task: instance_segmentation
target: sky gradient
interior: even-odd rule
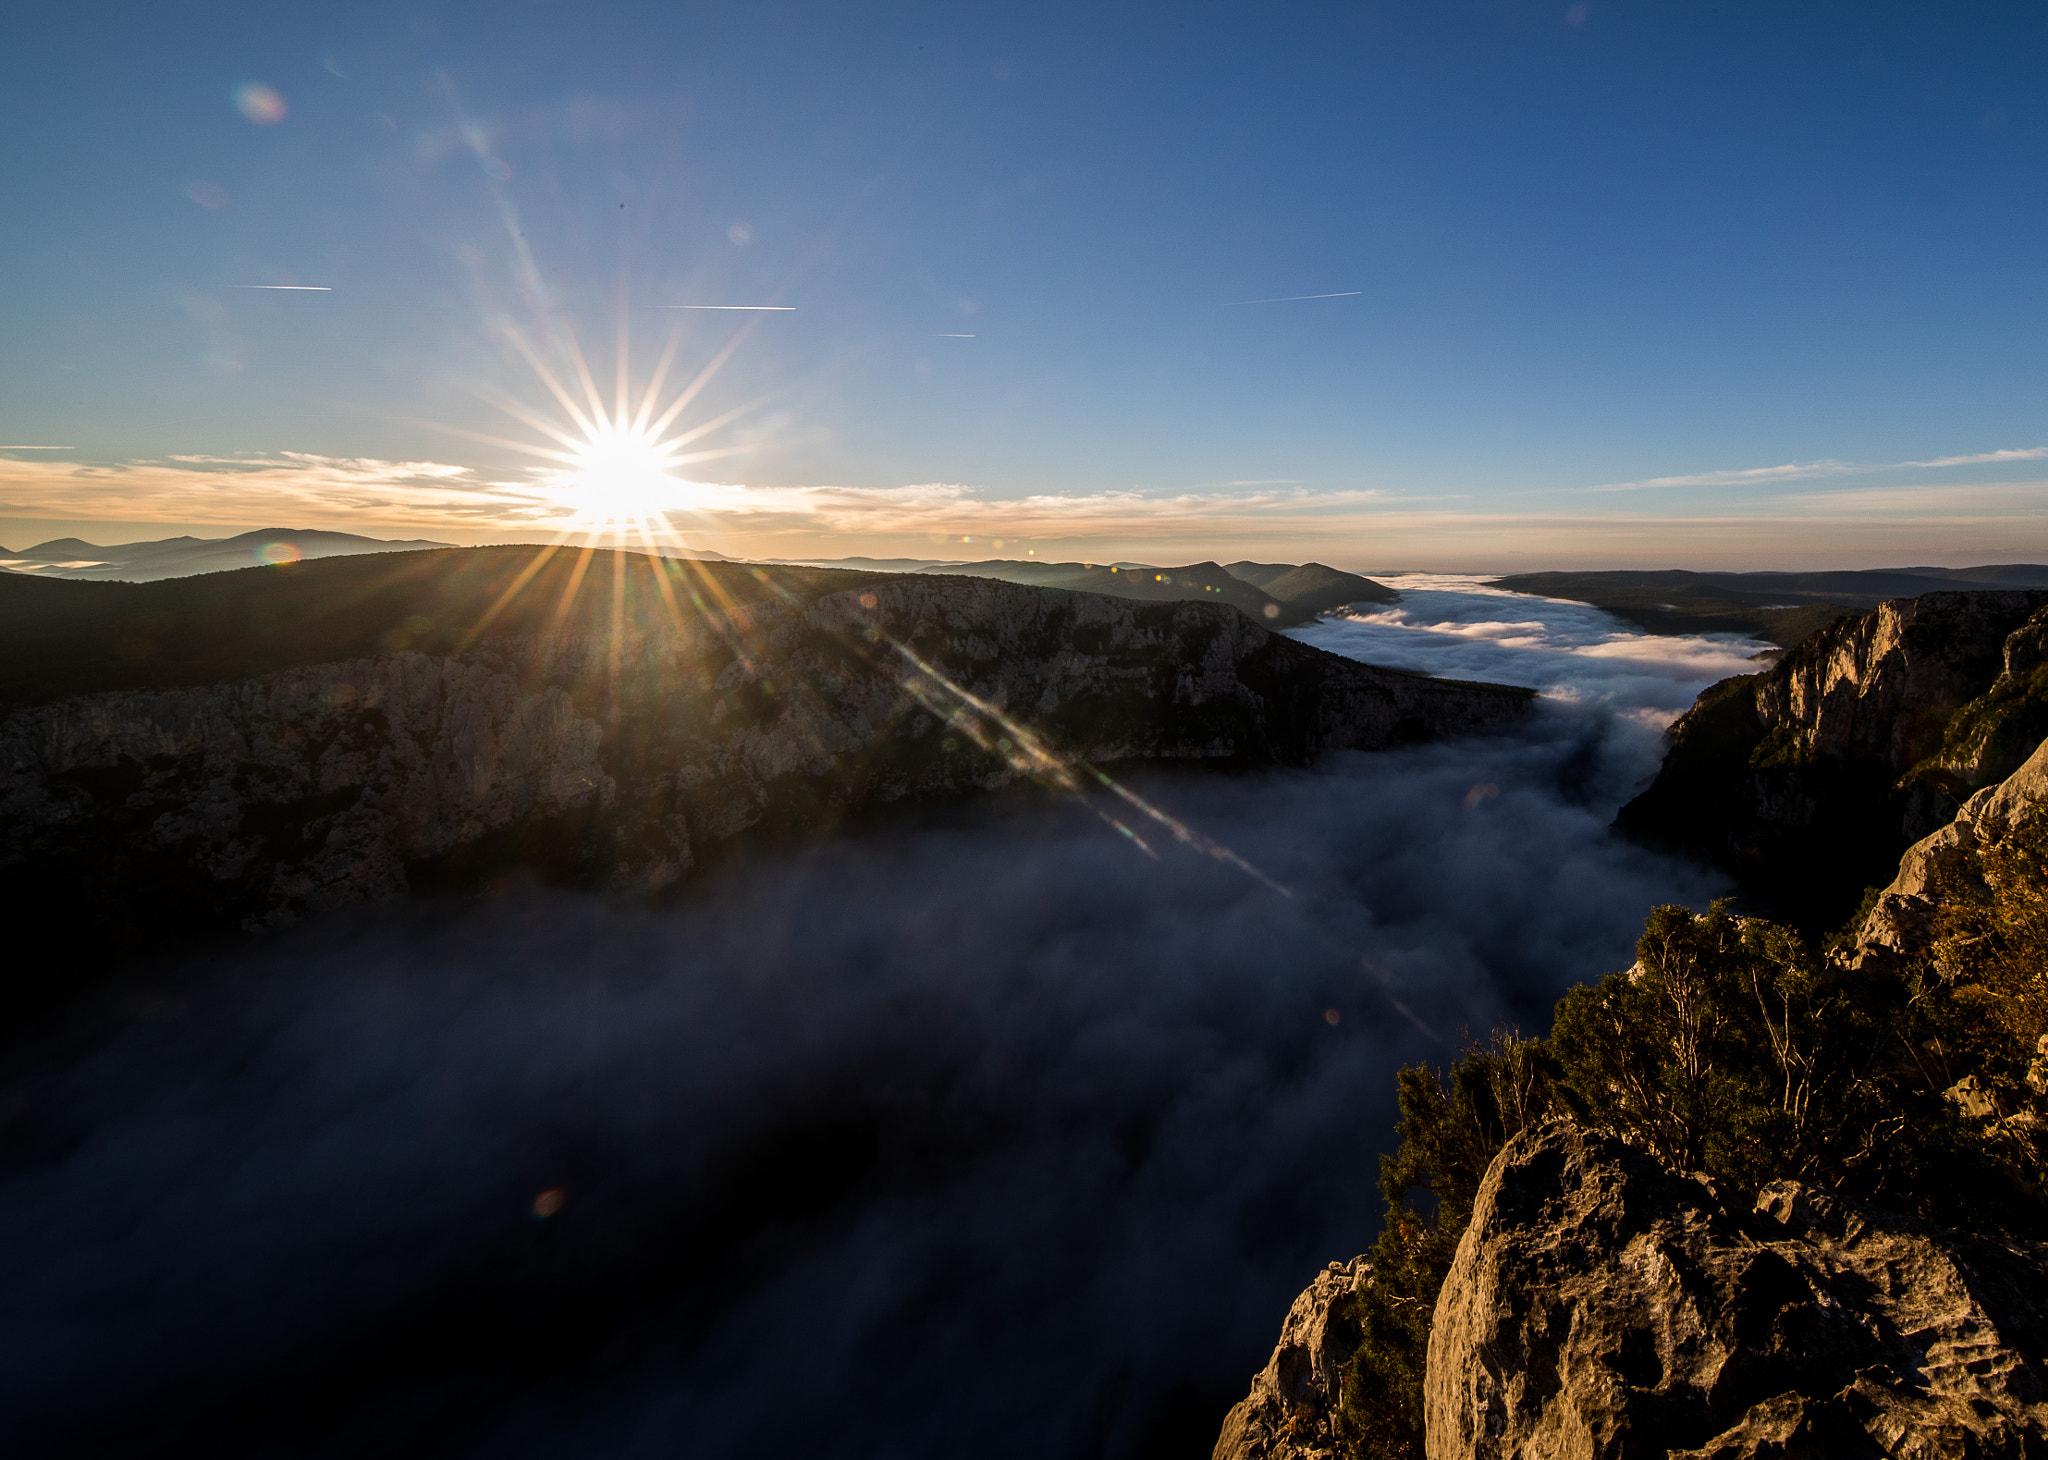
[[[2040,78],[2048,11],[2026,6],[1446,3],[1423,6],[78,5],[14,17],[0,53],[1,179],[10,212],[0,250],[0,543],[314,526],[465,542],[551,536],[577,520],[576,484],[529,450],[566,417],[540,370],[578,399],[572,341],[610,407],[621,344],[637,397],[674,341],[660,402],[722,359],[675,425],[696,430],[672,505],[689,542],[741,555],[1320,560],[1366,570],[1604,566],[1785,567],[2048,560],[2048,114]],[[661,308],[676,305],[783,305],[777,312]]]

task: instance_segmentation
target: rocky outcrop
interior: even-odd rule
[[[1962,1236],[1847,1203],[1793,1182],[1766,1187],[1753,1203],[1727,1200],[1703,1179],[1670,1172],[1624,1143],[1555,1122],[1520,1134],[1495,1157],[1438,1302],[1430,1343],[1425,1398],[1429,1460],[1482,1460],[1512,1456],[1624,1457],[2025,1456],[2048,1447],[2048,1248]]]
[[[1647,842],[1704,852],[1732,867],[1789,917],[1822,924],[1845,916],[1865,886],[1884,879],[1906,845],[1951,819],[1963,797],[2008,773],[2032,745],[2019,748],[2026,716],[1991,715],[1986,733],[1949,742],[1948,732],[2009,677],[2007,658],[2023,664],[2042,627],[2029,619],[2048,605],[2048,592],[1927,593],[1842,620],[1791,649],[1769,670],[1715,684],[1672,726],[1670,750],[1654,784],[1622,810],[1616,825]]]
[[[1857,942],[1842,960],[1847,967],[1864,972],[1893,970],[1928,952],[1935,938],[1935,918],[1944,896],[1968,889],[1975,880],[1978,853],[1985,845],[1998,842],[2021,817],[2048,799],[2048,743],[2044,743],[2004,781],[1975,793],[1950,823],[1908,847],[1891,882],[1880,891],[1859,928]]]
[[[667,886],[740,833],[811,834],[877,805],[1036,780],[1078,793],[1077,767],[1143,762],[1303,764],[1322,752],[1499,728],[1526,711],[1528,692],[1370,668],[1272,634],[1222,604],[1152,603],[958,578],[882,578],[849,590],[640,614],[593,612],[558,629],[529,621],[437,654],[396,650],[220,682],[75,695],[17,709],[0,724],[0,910],[11,929],[51,928],[69,957],[123,926],[147,937],[175,927],[274,926],[310,912],[524,866],[588,885],[632,890]]]
[[[1318,1460],[1338,1453],[1332,1422],[1341,1397],[1343,1371],[1360,1342],[1356,1322],[1349,1309],[1349,1299],[1370,1280],[1370,1263],[1362,1255],[1347,1262],[1331,1262],[1293,1302],[1270,1360],[1253,1380],[1249,1395],[1230,1410],[1213,1451],[1213,1460]]]
[[[2048,735],[2048,608],[2037,612],[2004,640],[2002,671],[1987,692],[1958,711],[1946,727],[1942,745],[1925,774],[1958,800],[1966,800],[1973,791],[1992,785],[2012,773]]]

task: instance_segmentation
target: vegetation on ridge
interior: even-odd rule
[[[2037,811],[1943,890],[1944,916],[1932,955],[1897,976],[1853,974],[1827,964],[1790,930],[1716,906],[1704,915],[1664,906],[1649,915],[1634,968],[1573,989],[1559,1002],[1551,1034],[1535,1040],[1500,1031],[1441,1071],[1418,1065],[1399,1072],[1400,1148],[1380,1160],[1387,1224],[1372,1253],[1372,1280],[1351,1301],[1360,1344],[1346,1369],[1336,1429],[1347,1456],[1421,1457],[1423,1370],[1435,1302],[1493,1156],[1521,1129],[1559,1115],[1625,1138],[1679,1170],[1701,1171],[1725,1188],[1748,1193],[1779,1179],[1800,1179],[1952,1228],[2012,1237],[2048,1238],[2048,1170],[2041,1133],[2048,1097],[2048,810]]]

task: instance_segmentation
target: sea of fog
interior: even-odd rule
[[[163,972],[9,1057],[0,1082],[0,1425],[16,1453],[917,1457],[1207,1456],[1220,1417],[1265,1359],[1291,1297],[1325,1261],[1364,1251],[1377,1230],[1376,1155],[1391,1144],[1393,1071],[1505,1024],[1536,1032],[1568,985],[1625,965],[1647,908],[1714,896],[1709,875],[1614,839],[1612,814],[1654,772],[1668,718],[1764,646],[1732,638],[1649,638],[1588,607],[1486,591],[1476,580],[1415,576],[1388,610],[1309,625],[1297,638],[1369,662],[1540,687],[1541,711],[1516,734],[1331,758],[1311,772],[1144,775],[1136,789],[1262,874],[1157,838],[1150,856],[1075,805],[1006,801],[723,870],[674,903],[645,907],[520,885],[480,898],[341,917]]]

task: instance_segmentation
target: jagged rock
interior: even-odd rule
[[[1957,712],[1946,728],[1941,749],[1917,774],[1960,800],[2011,775],[2048,735],[2048,609],[2038,611],[2004,640],[2002,672],[1987,692]]]
[[[1951,822],[1906,849],[1894,877],[1879,893],[1858,931],[1858,942],[1842,959],[1847,967],[1862,972],[1886,972],[1926,953],[1933,941],[1935,920],[1944,887],[1966,887],[1974,880],[1977,855],[1984,845],[1998,842],[2018,819],[2048,797],[2048,742],[2043,742],[2021,766],[1999,784],[1973,794]]]
[[[965,578],[879,577],[844,591],[737,598],[722,580],[689,612],[664,577],[670,610],[642,583],[643,613],[606,612],[616,589],[570,621],[546,608],[583,581],[624,583],[623,561],[549,585],[540,609],[510,629],[457,636],[449,653],[403,649],[214,682],[76,694],[17,709],[0,722],[0,914],[12,929],[56,928],[58,967],[122,920],[148,937],[177,927],[274,926],[310,912],[527,867],[589,886],[641,890],[667,886],[739,833],[812,834],[875,805],[982,790],[1029,778],[1077,791],[1076,767],[1131,763],[1304,764],[1327,749],[1367,748],[1503,726],[1527,710],[1529,692],[1371,668],[1273,634],[1223,604],[1151,603]],[[148,585],[34,583],[40,604],[50,592],[150,594],[169,604],[275,588],[254,569],[251,587],[212,579]],[[397,560],[407,572],[458,572],[464,555],[415,554]],[[497,589],[493,579],[437,613],[478,615]],[[381,571],[358,561],[300,565],[303,574]],[[681,571],[635,559],[639,575]]]
[[[2043,627],[2030,621],[2048,605],[2048,592],[1926,593],[1844,619],[1795,646],[1766,671],[1712,685],[1671,729],[1671,748],[1654,784],[1621,811],[1616,825],[1653,843],[1705,852],[1733,867],[1788,914],[1825,924],[1847,915],[1863,888],[1889,875],[1901,850],[1954,817],[1959,799],[2013,769],[2013,740],[2032,723],[2025,693],[1996,690],[2010,679],[2008,663],[2024,666]],[[1946,745],[1948,730],[1967,719],[1975,729]]]
[[[1253,1380],[1250,1394],[1228,1412],[1211,1460],[1316,1460],[1336,1454],[1331,1422],[1341,1394],[1343,1368],[1356,1350],[1360,1337],[1346,1300],[1370,1280],[1370,1263],[1362,1255],[1347,1262],[1333,1262],[1294,1300],[1269,1363]]]
[[[1789,1181],[1766,1188],[1752,1205],[1727,1199],[1703,1178],[1673,1173],[1623,1142],[1556,1121],[1513,1138],[1491,1165],[1434,1313],[1425,1391],[1428,1460],[1666,1455],[1699,1460],[1771,1456],[2028,1456],[2048,1445],[2048,1248],[1944,1232]]]

